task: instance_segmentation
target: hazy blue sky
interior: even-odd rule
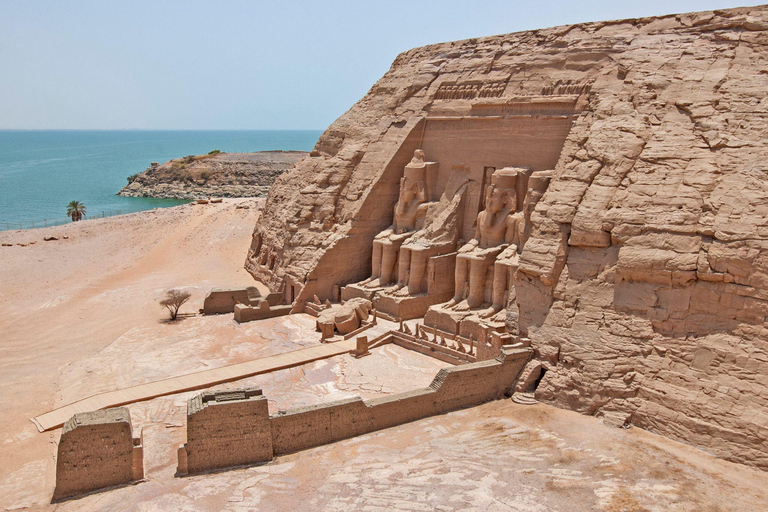
[[[68,1],[0,0],[0,129],[74,128],[86,129],[323,129],[359,99],[388,68],[399,52],[426,44],[572,23],[732,7],[746,4],[728,0],[488,1],[282,1]]]

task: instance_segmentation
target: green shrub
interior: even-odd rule
[[[215,155],[220,153],[222,152],[218,149],[216,149],[209,152],[208,155]]]

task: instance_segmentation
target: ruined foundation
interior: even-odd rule
[[[234,308],[234,320],[239,323],[243,323],[257,320],[261,320],[271,318],[287,315],[291,312],[293,306],[287,305],[272,306],[265,300],[258,302],[258,306],[249,306],[242,304],[236,304]]]
[[[280,304],[282,300],[282,294],[276,293],[270,293],[264,298],[256,287],[245,287],[247,288],[225,289],[221,289],[215,288],[208,293],[205,298],[202,312],[206,315],[233,313],[236,305],[241,304],[246,306],[259,307],[260,303],[265,301],[271,306],[276,306]]]

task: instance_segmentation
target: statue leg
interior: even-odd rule
[[[480,316],[484,318],[491,317],[506,307],[506,303],[509,287],[511,283],[511,276],[517,266],[515,261],[504,260],[502,261],[497,261],[494,265],[493,290],[493,302],[492,307],[482,313]]]
[[[454,297],[447,303],[445,307],[450,307],[454,306],[461,301],[463,297],[467,273],[468,271],[469,260],[463,254],[457,255],[455,270],[455,286]]]
[[[397,257],[397,247],[391,244],[382,244],[382,252],[380,270],[379,274],[381,286],[387,285],[391,283]]]
[[[502,263],[496,263],[494,270],[493,299],[493,306],[497,311],[504,308],[504,299],[509,283],[510,266]]]
[[[410,268],[411,260],[411,250],[405,247],[401,247],[399,253],[399,258],[398,279],[397,281],[398,289],[403,287],[407,285],[408,281],[408,276]]]
[[[484,292],[485,277],[488,265],[484,257],[470,260],[469,297],[468,295],[467,301],[469,308],[472,309],[476,308],[482,305]]]
[[[383,245],[379,240],[374,240],[373,244],[372,259],[372,269],[371,278],[377,278],[381,276],[382,257],[383,249]]]
[[[424,275],[425,274],[429,255],[427,251],[411,251],[411,266],[408,284],[409,294],[414,295],[422,292],[421,287]]]
[[[381,272],[382,261],[383,245],[379,240],[374,240],[372,250],[372,265],[371,276],[363,281],[358,284],[365,286],[380,278]]]

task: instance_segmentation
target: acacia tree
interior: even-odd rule
[[[174,289],[166,291],[165,297],[160,301],[160,305],[166,307],[169,311],[171,320],[176,320],[180,307],[189,300],[191,295],[190,292]]]
[[[86,214],[86,208],[84,204],[78,201],[74,200],[68,203],[67,208],[67,216],[69,216],[73,222],[81,220]]]

